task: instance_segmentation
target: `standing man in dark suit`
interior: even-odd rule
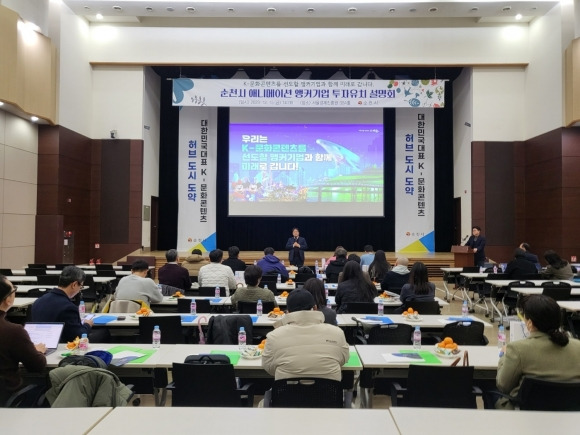
[[[293,228],[292,233],[293,236],[288,239],[286,246],[286,248],[289,252],[289,258],[290,264],[295,266],[300,267],[304,265],[305,257],[304,251],[308,248],[307,243],[304,237],[300,237],[298,228]]]
[[[481,233],[481,228],[478,226],[473,226],[472,231],[472,236],[468,240],[465,245],[473,249],[474,255],[474,265],[476,266],[483,267],[486,259],[484,248],[485,248],[486,241],[485,237]]]

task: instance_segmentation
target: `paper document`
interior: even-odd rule
[[[424,360],[419,353],[409,352],[411,353],[395,353],[381,354],[387,363],[399,363],[410,362],[408,363],[415,362],[424,361]]]

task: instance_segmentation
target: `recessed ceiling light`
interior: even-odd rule
[[[151,7],[147,7],[145,8],[147,12],[153,12],[153,8]]]
[[[84,6],[84,9],[86,10],[90,10],[92,9],[88,6]]]
[[[438,8],[436,7],[431,7],[430,9],[429,7],[429,12],[437,12],[438,10]]]
[[[120,6],[116,6],[118,5],[114,6],[113,5],[112,9],[119,12],[123,10],[124,9]]]
[[[311,13],[315,12],[315,8],[309,7],[311,8],[307,8],[307,12],[310,13]]]
[[[414,13],[414,11],[415,13],[417,9],[415,8],[410,8],[409,11],[410,12]]]
[[[103,15],[101,13],[97,13],[96,15],[96,19],[98,20],[102,20],[103,19]]]
[[[35,122],[39,120],[40,119],[36,116],[31,116],[31,121]]]
[[[277,11],[276,8],[272,7],[270,7],[265,10],[269,13],[275,13]]]
[[[230,13],[234,13],[235,11],[236,10],[232,7],[228,7],[230,8],[227,8],[227,11]]]
[[[394,8],[390,8],[389,11],[389,13],[395,13],[396,11],[396,9]]]
[[[532,11],[536,11],[537,9],[537,7],[531,7],[530,10]]]
[[[186,10],[187,12],[194,13],[196,9],[193,7],[187,7]]]
[[[479,7],[473,7],[469,10],[472,12],[476,12],[479,11]]]
[[[347,9],[348,13],[355,13],[357,12],[357,8],[353,7],[351,7]]]
[[[174,12],[176,10],[172,7],[168,7],[167,6],[166,11],[170,12]]]
[[[505,12],[511,11],[512,7],[511,9],[511,6],[506,6],[502,8],[502,11]]]
[[[515,15],[515,19],[519,21],[520,20],[522,19],[522,14],[519,14],[519,13]]]

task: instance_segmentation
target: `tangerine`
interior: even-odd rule
[[[414,312],[413,308],[409,307],[407,310],[408,313],[413,313]]]
[[[451,344],[453,343],[453,339],[450,337],[445,337],[443,341],[446,344]]]

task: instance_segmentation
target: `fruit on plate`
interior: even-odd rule
[[[266,343],[266,339],[263,339],[257,347],[262,350],[265,348]]]
[[[415,310],[411,307],[410,307],[401,314],[409,320],[420,320],[419,312]]]
[[[268,315],[268,317],[273,318],[280,317],[284,315],[284,312],[280,310],[280,308],[279,307],[275,307]]]
[[[66,347],[69,350],[73,350],[77,348],[80,342],[80,338],[78,336],[71,342],[67,342]]]
[[[445,337],[442,341],[437,344],[437,347],[441,349],[447,349],[454,350],[458,348],[458,347],[457,343],[454,343],[452,338],[450,337]]]
[[[377,297],[386,299],[391,297],[391,295],[390,297],[386,291],[385,291]]]
[[[293,282],[293,280],[292,279],[288,279],[286,282],[286,284],[292,284]]]
[[[257,358],[261,356],[262,354],[262,349],[257,346],[255,347],[253,346],[249,346],[241,352],[241,356],[244,358]]]
[[[152,313],[152,310],[146,307],[143,307],[136,312],[137,315],[148,316]]]
[[[180,298],[185,296],[179,291],[178,291],[174,293],[173,296],[173,297]]]
[[[287,296],[288,298],[289,293],[287,291],[283,291],[280,295],[280,297],[286,298]]]

